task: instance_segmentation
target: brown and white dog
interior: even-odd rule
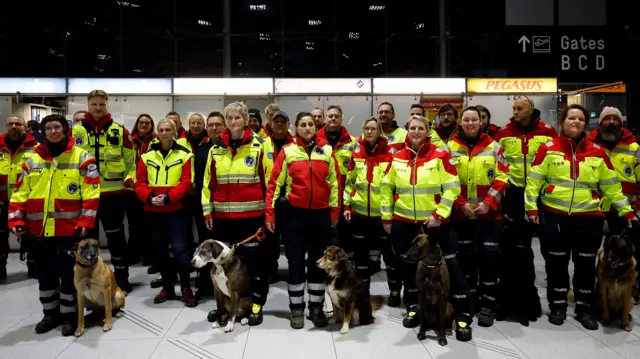
[[[370,296],[365,292],[362,279],[358,276],[355,269],[348,259],[347,254],[340,248],[336,246],[331,246],[326,249],[322,258],[318,259],[316,263],[318,267],[324,269],[327,274],[325,278],[326,289],[331,299],[333,307],[333,315],[329,322],[331,324],[335,323],[342,319],[342,327],[339,333],[344,334],[348,333],[350,324],[354,326],[372,324],[374,321],[372,304]]]
[[[601,310],[601,321],[606,325],[610,320],[612,311],[618,314],[621,320],[622,328],[627,331],[632,331],[632,326],[630,320],[630,312],[633,304],[632,289],[637,280],[635,268],[637,264],[634,254],[635,249],[629,236],[624,234],[620,235],[613,235],[606,239],[604,243],[603,250],[599,253],[597,268],[597,278],[598,304]]]
[[[248,324],[247,316],[250,312],[252,303],[251,280],[248,269],[242,258],[223,242],[210,239],[203,242],[197,249],[191,262],[192,267],[201,268],[212,262],[211,276],[214,286],[214,294],[217,306],[216,314],[217,318],[212,325],[214,329],[224,326],[224,332],[233,332],[236,318],[240,318],[242,326]]]
[[[114,272],[105,264],[100,256],[100,244],[98,240],[94,239],[85,239],[80,241],[76,250],[76,264],[74,268],[74,285],[77,291],[78,319],[78,325],[75,334],[76,338],[82,336],[85,331],[84,312],[84,307],[93,311],[104,310],[105,316],[103,331],[110,331],[112,328],[112,315],[120,317],[124,314],[125,296],[128,294],[119,288],[116,282]]]

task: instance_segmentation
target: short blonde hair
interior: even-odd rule
[[[373,116],[364,120],[363,123],[362,129],[363,135],[365,131],[364,130],[367,124],[372,121],[376,122],[378,131],[379,131],[379,135],[383,136],[383,131],[381,123],[378,117],[377,116]]]
[[[177,129],[175,124],[172,120],[165,118],[158,122],[156,129],[159,130],[160,126],[162,126],[164,124],[169,124],[174,134],[174,139],[176,138],[177,134]]]
[[[429,123],[427,119],[425,117],[416,115],[410,116],[408,123],[410,124],[411,121],[418,121],[422,123],[426,126],[427,131],[431,130],[430,129]],[[410,126],[409,124],[408,128]]]
[[[266,106],[264,111],[265,113],[265,115],[270,111],[274,113],[274,114],[279,111],[281,111],[280,106],[274,103],[271,103]]]
[[[91,98],[98,97],[105,98],[103,99],[108,100],[108,94],[103,90],[97,89],[92,91],[88,94],[87,99],[90,100]]]
[[[244,119],[246,124],[249,118],[248,113],[248,107],[242,102],[233,102],[225,107],[224,112],[225,120],[227,119],[226,118],[230,113],[235,111],[240,113]]]
[[[187,123],[189,124],[190,121],[192,117],[200,117],[203,121],[206,127],[206,122],[207,122],[206,118],[204,115],[204,114],[197,112],[192,112],[188,114]]]

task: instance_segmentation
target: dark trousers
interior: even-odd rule
[[[384,259],[387,266],[387,274],[389,285],[391,291],[399,291],[398,282],[395,266],[397,266],[397,260],[390,248],[390,244],[387,233],[383,229],[382,223],[380,218],[368,218],[352,214],[351,221],[351,226],[352,240],[354,251],[354,258],[357,272],[363,279],[368,294],[370,285],[370,268],[371,260],[370,255],[371,251],[384,246]]]
[[[127,245],[129,258],[133,261],[137,261],[142,255],[146,259],[152,261],[154,256],[154,247],[152,238],[145,231],[145,218],[142,201],[139,200],[134,191],[128,191],[125,193],[126,201],[126,215],[127,219],[129,236]]]
[[[392,244],[394,252],[398,256],[408,251],[414,238],[422,232],[421,226],[427,235],[432,239],[436,239],[440,246],[449,271],[450,281],[450,290],[452,301],[455,311],[456,321],[460,321],[470,324],[472,321],[472,307],[469,289],[461,266],[457,257],[458,245],[456,237],[452,235],[450,225],[443,225],[438,228],[427,228],[420,223],[416,224],[403,222],[394,220],[392,227]],[[418,302],[415,277],[416,277],[417,263],[409,263],[402,261],[400,265],[400,274],[404,287],[404,302],[407,307],[417,305]]]
[[[201,201],[201,191],[197,190],[194,194],[189,195],[184,199],[188,206],[190,219],[187,226],[187,240],[191,241],[190,253],[191,257],[195,251],[196,246],[195,243],[191,243],[194,240],[192,231],[191,218],[195,220],[198,239],[197,243],[201,243],[208,239],[215,239],[213,231],[209,230],[206,226]],[[197,287],[206,291],[212,290],[212,283],[210,273],[212,264],[208,264],[208,265],[198,270],[198,275],[196,283]]]
[[[535,283],[535,276],[534,253],[532,247],[532,238],[538,227],[525,220],[524,197],[524,189],[509,184],[503,201],[504,215],[504,229],[499,274],[500,278],[498,300],[498,307],[502,315],[515,314],[534,320],[540,316],[541,308],[540,300]],[[544,246],[541,250],[544,254]]]
[[[265,243],[266,259],[267,263],[266,264],[267,272],[271,275],[277,274],[279,265],[278,263],[280,256],[280,248],[282,232],[283,228],[286,226],[286,222],[288,215],[290,206],[286,198],[281,197],[276,201],[275,208],[275,216],[277,225],[273,233],[267,230],[267,242]]]
[[[6,267],[7,263],[8,255],[10,251],[9,241],[9,237],[8,218],[8,202],[4,202],[0,207],[0,262],[0,267]]]
[[[353,242],[352,231],[352,227],[351,223],[347,222],[344,216],[340,215],[338,223],[335,232],[334,236],[334,240],[337,240],[337,245],[344,250],[347,254],[350,261],[354,262],[355,244]],[[344,208],[341,206],[340,211],[341,215],[344,211]]]
[[[124,228],[124,221],[127,196],[126,192],[121,194],[105,195],[101,193],[97,219],[96,217],[96,222],[100,222],[107,238],[109,251],[111,256],[111,262],[114,267],[115,276],[117,280],[124,279],[128,279],[128,251]],[[98,223],[89,234],[89,237],[99,239]]]
[[[62,249],[71,251],[72,254],[74,245],[80,239],[76,237],[48,237],[38,241],[31,239],[31,247],[33,251],[35,266],[38,274],[39,294],[39,298],[45,315],[58,316],[61,314],[68,317],[71,320],[76,320],[77,312],[76,290],[74,284],[74,275],[75,257],[64,251]]]
[[[190,271],[191,267],[190,262],[191,258],[189,252],[186,235],[186,228],[188,221],[188,212],[183,209],[172,212],[163,213],[147,212],[149,226],[154,242],[156,263],[159,267],[162,278],[164,289],[173,290],[173,284],[171,279],[175,276],[176,268],[179,275],[181,289],[190,288]]]
[[[545,268],[547,276],[547,293],[550,311],[567,312],[567,293],[570,286],[568,265],[570,257],[574,264],[573,285],[576,303],[575,314],[588,313],[593,315],[594,296],[596,273],[596,257],[602,242],[602,234],[603,218],[594,216],[571,216],[554,213],[546,211],[545,220],[541,229],[544,233],[543,245],[547,253],[545,260]]]
[[[252,299],[254,304],[264,305],[266,303],[269,287],[268,276],[265,270],[265,246],[267,239],[261,242],[256,239],[253,239],[241,245],[236,249],[237,253],[241,255],[248,267],[249,273],[251,277]],[[215,219],[214,228],[216,240],[224,242],[228,245],[232,245],[240,242],[254,235],[260,228],[264,226],[265,221],[265,217],[253,217],[255,218],[232,219]]]
[[[495,311],[497,294],[498,262],[500,258],[500,250],[503,228],[502,221],[478,220],[464,220],[451,223],[451,235],[455,237],[458,244],[458,258],[469,287],[473,311],[477,312],[482,306]]]
[[[289,216],[282,233],[284,239],[289,267],[288,278],[288,291],[291,309],[305,309],[304,297],[305,281],[308,285],[307,289],[309,296],[309,308],[323,308],[325,293],[325,286],[324,282],[325,272],[316,265],[316,261],[322,257],[328,244],[331,233],[331,226],[329,209],[311,210],[292,207]],[[308,252],[308,260],[305,260],[305,252]]]

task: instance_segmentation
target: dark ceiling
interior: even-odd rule
[[[0,30],[0,42],[4,54],[0,58],[0,76],[113,77],[182,77],[196,76],[217,77],[223,75],[223,0],[169,0],[91,1],[37,2],[26,0],[3,3],[5,14]],[[407,1],[335,0],[308,2],[296,0],[231,0],[230,18],[232,76],[249,77],[316,77],[439,76],[438,45],[438,0]],[[511,39],[505,24],[505,0],[447,0],[449,76],[505,75],[514,48],[506,45]],[[626,12],[618,9],[623,6],[611,1],[608,17],[617,16],[614,24],[602,30],[617,33],[624,30]]]

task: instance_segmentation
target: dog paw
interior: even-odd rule
[[[234,329],[234,323],[230,321],[228,322],[224,329],[224,331],[227,333],[232,332]]]
[[[78,328],[74,334],[75,337],[80,337],[84,334],[85,330],[84,328]]]
[[[349,331],[349,326],[347,325],[343,325],[340,331],[341,334],[347,334]]]
[[[106,332],[110,331],[112,328],[112,324],[110,323],[108,324],[104,324],[103,327],[103,331]]]
[[[249,323],[249,319],[247,318],[242,318],[240,322],[243,326],[248,324]]]
[[[622,329],[628,332],[631,332],[632,330],[632,325],[630,324],[623,324]]]
[[[116,318],[120,318],[124,316],[125,312],[124,314],[124,311],[118,311],[115,315]]]
[[[418,340],[425,340],[426,338],[426,332],[424,332],[420,331],[422,332],[418,332],[417,337]]]
[[[438,340],[438,344],[441,346],[446,346],[448,343],[446,338],[441,338],[439,339]]]
[[[519,319],[520,324],[526,327],[528,327],[530,323],[529,324],[529,319],[527,318],[520,318],[520,321]]]
[[[445,335],[449,336],[453,335],[453,332],[451,328],[449,328],[445,330]]]
[[[212,324],[212,328],[215,329],[217,329],[221,327],[220,323],[216,321],[215,320]]]

